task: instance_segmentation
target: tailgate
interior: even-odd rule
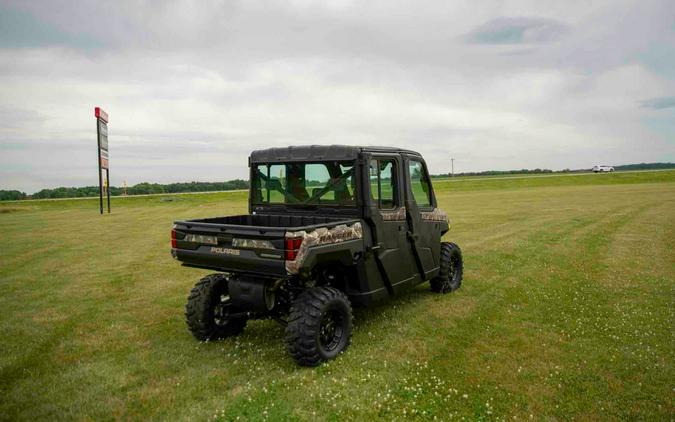
[[[211,268],[221,271],[246,272],[271,276],[281,276],[285,275],[284,256],[284,237],[286,229],[277,227],[263,227],[229,224],[221,224],[196,221],[177,221],[174,226],[176,246],[172,245],[172,255],[186,265],[207,268]]]

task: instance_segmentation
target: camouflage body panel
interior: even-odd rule
[[[301,237],[303,240],[294,261],[285,261],[286,270],[290,274],[297,274],[302,266],[310,248],[314,246],[338,243],[350,240],[360,239],[364,237],[361,222],[357,222],[351,225],[342,224],[329,229],[325,227],[318,228],[310,232],[303,231],[289,232],[285,233],[287,238],[294,238]]]
[[[390,221],[405,220],[406,218],[406,207],[402,207],[397,210],[388,212],[389,211],[381,211],[380,213],[382,217],[382,219],[386,221]]]
[[[258,239],[238,238],[233,238],[232,242],[232,246],[238,248],[264,249],[275,249],[271,242],[267,240]]]
[[[422,220],[427,221],[440,221],[448,223],[449,222],[447,214],[442,210],[439,208],[435,208],[433,211],[429,212],[420,212]]]

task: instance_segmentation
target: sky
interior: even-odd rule
[[[593,165],[675,161],[675,1],[660,1],[344,1],[57,1],[0,1],[0,189],[17,189],[31,193],[46,187],[97,185],[95,105],[109,113],[111,184],[148,182],[217,181],[248,177],[247,157],[252,150],[278,146],[317,144],[386,145],[417,150],[425,157],[431,174],[448,173],[454,156],[456,172],[529,168],[589,168]]]

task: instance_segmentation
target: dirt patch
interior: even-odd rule
[[[0,207],[0,214],[7,214],[12,213],[29,211],[29,209],[28,208],[8,207]]]

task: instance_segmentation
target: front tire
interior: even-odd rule
[[[194,337],[201,341],[216,340],[236,335],[242,332],[247,322],[245,318],[234,318],[229,316],[232,306],[228,290],[228,278],[223,274],[212,274],[203,278],[193,287],[187,301],[185,313],[188,328]]]
[[[441,245],[440,270],[438,276],[430,281],[431,291],[444,294],[457,290],[461,285],[463,277],[463,261],[461,251],[458,245],[448,242],[443,242]]]
[[[353,319],[351,305],[346,295],[342,292],[332,287],[315,287],[302,292],[294,301],[291,307],[289,321],[286,330],[286,340],[290,354],[297,363],[303,366],[316,366],[327,360],[334,358],[348,347],[351,341]]]

